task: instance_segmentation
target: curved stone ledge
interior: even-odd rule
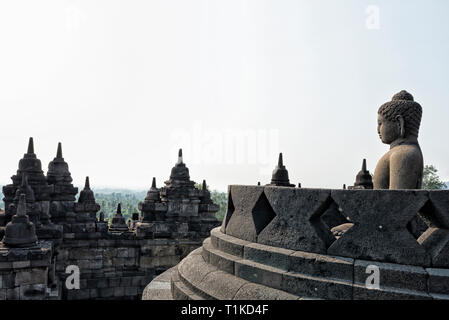
[[[171,279],[171,291],[173,299],[221,299],[225,300],[238,299],[352,299],[449,299],[449,270],[440,268],[425,268],[417,266],[371,261],[292,250],[248,242],[222,233],[218,227],[211,231],[211,237],[205,240],[202,247],[195,250],[184,259],[173,271]],[[367,278],[371,273],[366,271],[368,266],[378,267],[380,278],[380,289],[368,289],[365,284]]]
[[[420,266],[444,268],[449,267],[449,190],[345,190],[311,189],[265,186],[230,186],[228,194],[228,209],[220,230],[227,235],[240,239],[241,242],[232,244],[232,248],[224,248],[226,243],[218,243],[218,248],[223,247],[223,251],[242,256],[241,248],[249,242],[292,250],[364,260]],[[331,221],[351,221],[352,227],[337,239],[331,232],[333,225],[329,225]],[[428,230],[414,230],[411,225],[418,222]]]

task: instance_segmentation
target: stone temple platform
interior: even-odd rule
[[[349,190],[305,189],[290,187],[266,186],[243,186],[235,185],[229,187],[227,213],[221,227],[213,229],[209,238],[205,239],[201,247],[193,251],[176,266],[153,280],[145,289],[142,299],[227,299],[273,300],[285,299],[449,299],[449,190],[437,191],[413,190]],[[373,266],[379,270],[379,286],[373,289],[366,285],[368,277],[372,274]],[[344,232],[334,232],[343,225]]]

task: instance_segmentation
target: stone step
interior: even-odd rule
[[[172,281],[171,284],[171,292],[174,300],[205,300],[205,299],[199,296],[192,291],[181,281]]]
[[[415,299],[429,299],[427,282],[428,272],[422,267],[359,260],[329,255],[289,250],[245,241],[222,233],[219,228],[212,229],[210,239],[204,240],[202,255],[204,260],[218,269],[253,283],[280,290],[302,297],[329,299],[367,299],[371,297],[379,299],[402,299],[406,298]],[[374,290],[366,288],[365,282],[370,273],[367,273],[367,266],[378,266],[380,274],[380,289]],[[433,290],[433,293],[438,293],[442,290]]]
[[[178,267],[180,281],[173,281],[172,288],[174,290],[173,296],[181,296],[189,292],[197,297],[210,299],[229,300],[237,299],[242,300],[275,300],[279,299],[284,300],[300,299],[298,297],[276,289],[249,282],[217,268],[217,267],[207,263],[198,251],[186,257]],[[181,289],[183,292],[174,292]],[[180,282],[182,287],[176,282]]]

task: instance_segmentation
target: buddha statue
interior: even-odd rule
[[[420,189],[422,184],[423,170],[423,156],[418,141],[418,135],[422,114],[422,107],[416,102],[411,94],[403,90],[392,97],[392,101],[386,103],[381,106],[378,111],[378,133],[382,142],[386,144],[390,145],[390,149],[379,161],[375,169],[373,180],[374,189]]]

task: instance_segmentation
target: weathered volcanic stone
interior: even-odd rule
[[[256,243],[252,243],[244,246],[244,259],[251,260],[260,263],[278,268],[284,270],[288,270],[290,265],[289,256],[295,251],[282,248],[277,248]]]
[[[257,202],[263,193],[265,187],[247,186],[231,186],[231,193],[235,209],[226,227],[226,234],[245,240],[253,242],[257,242],[257,233],[255,223],[253,217],[253,210]]]
[[[368,272],[367,271],[368,266],[375,266],[379,268],[379,285],[381,289],[386,288],[395,288],[403,290],[408,290],[422,292],[427,292],[427,273],[422,267],[378,262],[360,260],[356,260],[354,264],[354,282],[362,286],[364,286],[368,277],[372,274],[372,271]]]
[[[432,190],[429,194],[430,205],[425,207],[431,212],[424,212],[422,214],[428,217],[433,228],[429,229],[418,239],[430,255],[432,260],[432,266],[439,267],[449,267],[449,190]]]
[[[233,203],[231,191],[231,186],[228,186],[228,190],[227,195],[228,195],[227,208],[225,215],[223,219],[222,224],[220,230],[222,233],[226,233],[226,228],[235,210],[235,207]]]
[[[321,221],[320,217],[331,204],[330,197],[330,191],[322,189],[301,189],[270,187],[265,187],[264,191],[268,200],[276,214],[276,216],[271,222],[258,236],[257,242],[263,244],[295,250],[320,253],[326,253],[327,248],[334,239],[330,231],[325,224]]]
[[[443,294],[448,295],[449,293],[449,270],[447,269],[428,268],[426,271],[427,272],[429,277],[428,281],[429,291],[432,295],[432,293],[437,294]]]
[[[290,183],[287,170],[283,163],[283,156],[280,152],[278,160],[278,164],[275,168],[272,174],[271,184],[269,185],[274,186],[295,187],[295,185]]]
[[[360,259],[408,264],[425,266],[430,264],[430,259],[423,248],[407,229],[407,224],[425,204],[428,199],[428,191],[421,191],[377,190],[332,190],[332,199],[343,209],[344,213],[355,225],[329,247],[328,254],[350,257]]]
[[[113,216],[111,225],[109,229],[110,232],[119,233],[125,232],[129,232],[129,229],[123,216],[121,212],[121,204],[119,203],[117,207],[117,211],[115,215]]]
[[[378,109],[378,126],[377,131],[383,143],[390,145],[390,149],[379,161],[375,170],[373,179],[374,189],[421,189],[422,185],[423,171],[423,156],[418,141],[418,136],[422,113],[422,108],[419,103],[415,102],[413,96],[404,90],[394,95],[391,101],[384,104]]]
[[[354,264],[354,260],[350,258],[339,257],[299,251],[295,251],[292,255],[289,256],[289,270],[299,273],[317,277],[327,277],[337,279],[347,280],[351,282],[353,281]]]
[[[367,169],[366,163],[366,159],[363,159],[361,171],[357,174],[356,179],[354,186],[347,188],[350,189],[373,189],[373,184],[371,175]]]
[[[296,296],[283,291],[271,288],[257,284],[253,283],[247,283],[241,287],[235,295],[233,299],[236,300],[258,300],[262,301],[271,300],[296,300],[299,298]]]
[[[282,284],[281,289],[301,297],[317,299],[344,300],[349,300],[353,298],[352,289],[352,282],[344,280],[338,280],[330,278],[320,277],[316,277],[292,272],[288,272],[283,274]]]
[[[35,245],[37,241],[36,232],[34,224],[30,222],[28,217],[26,214],[26,203],[25,196],[23,193],[20,197],[19,202],[17,208],[17,213],[13,216],[12,221],[7,224],[5,228],[5,236],[3,242],[6,246],[13,247],[30,247]]]

